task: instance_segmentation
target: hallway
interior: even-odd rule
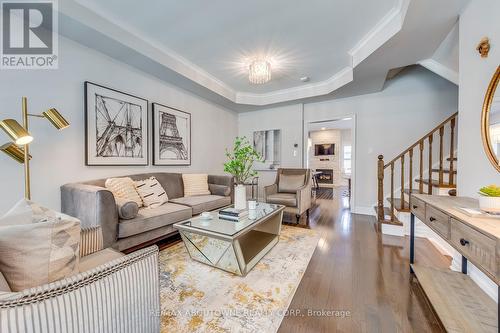
[[[417,285],[410,280],[408,261],[408,250],[403,238],[383,235],[378,232],[375,217],[350,214],[348,197],[343,196],[343,188],[336,188],[333,192],[321,191],[312,210],[309,226],[302,218],[300,227],[313,229],[320,233],[321,238],[302,280],[289,307],[289,314],[284,319],[278,332],[442,332],[440,326],[426,303],[421,291]],[[427,240],[417,239],[416,246],[417,260],[441,267],[449,266],[449,261],[438,252]]]

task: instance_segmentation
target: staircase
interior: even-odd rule
[[[410,212],[411,194],[415,193],[456,195],[456,160],[455,153],[457,116],[458,112],[445,120],[389,162],[385,164],[383,155],[379,155],[377,164],[378,174],[378,200],[375,209],[379,223],[403,226],[397,218],[399,212]],[[384,185],[389,185],[389,195],[384,188]],[[397,183],[395,181],[395,175],[399,171]]]

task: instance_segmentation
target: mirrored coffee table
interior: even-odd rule
[[[237,275],[245,276],[273,246],[278,243],[281,230],[282,217],[285,206],[258,202],[256,209],[237,222],[218,218],[218,211],[212,211],[212,219],[208,220],[198,216],[174,225],[174,229],[178,229],[191,258],[202,263],[230,272]]]

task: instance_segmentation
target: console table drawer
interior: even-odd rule
[[[416,217],[422,221],[425,221],[425,203],[422,201],[412,196],[411,199],[411,211]]]
[[[490,273],[495,277],[497,276],[496,255],[496,241],[477,231],[457,220],[451,217],[451,239],[452,245],[456,248],[466,257]]]
[[[431,206],[426,206],[426,216],[425,223],[435,231],[442,236],[447,240],[451,239],[450,238],[450,217],[446,214],[435,208]]]

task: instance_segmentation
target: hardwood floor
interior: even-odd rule
[[[348,198],[342,196],[342,189],[335,189],[331,196],[321,194],[312,210],[309,226],[303,219],[298,227],[317,229],[321,238],[302,280],[289,307],[289,313],[284,319],[278,332],[441,332],[442,329],[416,282],[411,278],[409,272],[407,239],[383,235],[377,231],[375,217],[351,214],[348,205]],[[440,267],[447,267],[450,263],[449,258],[442,256],[426,239],[416,239],[416,261]],[[329,314],[312,313],[308,310],[333,311]]]

